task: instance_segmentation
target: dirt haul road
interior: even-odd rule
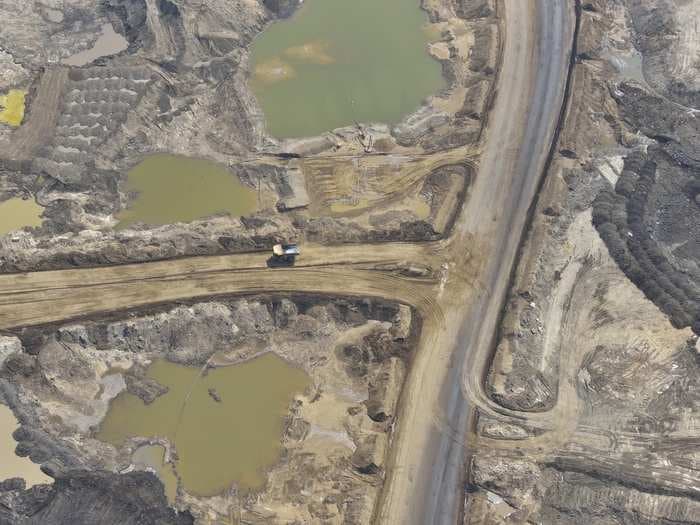
[[[386,482],[375,516],[376,523],[421,524],[457,523],[462,508],[468,423],[475,405],[488,404],[481,388],[482,372],[488,364],[492,343],[520,238],[545,164],[561,109],[574,24],[572,0],[503,0],[500,6],[505,37],[496,104],[490,116],[484,152],[469,198],[448,241],[415,245],[403,243],[325,247],[304,244],[298,267],[273,269],[266,268],[267,253],[195,258],[91,269],[81,269],[0,276],[0,329],[50,322],[145,305],[220,294],[275,292],[306,292],[380,297],[413,305],[423,318],[423,329],[404,391],[386,470]],[[399,268],[419,264],[434,269],[427,277],[409,277]]]
[[[417,385],[404,392],[395,441],[392,446],[389,474],[378,515],[378,523],[453,524],[458,522],[463,504],[463,482],[467,457],[467,428],[476,401],[480,405],[485,399],[481,388],[485,369],[488,363],[511,272],[528,213],[545,167],[563,105],[575,24],[574,2],[567,0],[503,0],[502,5],[504,43],[496,103],[490,117],[484,153],[466,208],[457,223],[450,243],[451,251],[450,264],[457,265],[468,249],[479,258],[476,286],[463,290],[455,303],[443,306],[446,320],[433,348],[421,348],[407,384]],[[428,418],[433,413],[433,426],[419,423]],[[433,401],[438,390],[440,401]]]

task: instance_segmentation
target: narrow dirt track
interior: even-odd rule
[[[475,405],[492,406],[482,389],[483,370],[488,366],[493,340],[519,243],[546,162],[562,105],[573,25],[572,4],[566,0],[501,0],[505,37],[496,104],[490,116],[483,156],[469,198],[448,241],[422,244],[395,243],[330,247],[307,244],[296,268],[267,269],[267,253],[191,258],[120,266],[7,275],[0,276],[0,329],[47,323],[147,305],[226,294],[283,293],[297,292],[378,297],[413,305],[424,321],[419,344],[404,388],[389,457],[385,485],[375,514],[375,522],[406,525],[451,524],[458,522],[463,504],[463,484],[468,456],[469,424]],[[427,265],[435,271],[432,278],[410,279],[387,269],[391,265]]]
[[[253,269],[212,271],[90,284],[76,284],[69,287],[24,291],[17,293],[0,293],[0,318],[4,328],[47,323],[154,304],[219,295],[267,293],[289,293],[296,292],[374,297],[386,297],[415,306],[430,316],[439,316],[439,308],[432,297],[436,283],[430,280],[407,279],[373,270],[349,268],[308,267],[289,269]]]

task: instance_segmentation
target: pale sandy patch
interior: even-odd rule
[[[333,58],[328,50],[330,47],[328,43],[321,40],[316,40],[297,46],[290,47],[284,50],[284,54],[288,57],[303,62],[321,65],[327,65],[335,62],[334,56]]]
[[[271,59],[256,66],[254,71],[255,77],[258,80],[265,83],[273,83],[293,78],[297,75],[294,69],[291,65],[277,57]]]

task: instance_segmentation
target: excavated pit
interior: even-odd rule
[[[189,7],[165,1],[111,0],[102,3],[88,23],[88,9],[56,11],[27,7],[27,11],[64,36],[57,42],[51,32],[37,32],[32,39],[13,30],[6,34],[8,57],[0,56],[0,64],[11,86],[28,90],[27,111],[23,124],[13,131],[0,127],[0,199],[22,193],[31,195],[45,208],[41,228],[0,235],[0,272],[136,262],[189,255],[206,255],[265,249],[282,240],[303,239],[327,243],[407,241],[444,239],[468,191],[487,106],[491,100],[498,45],[494,11],[443,8],[426,1],[429,64],[441,68],[446,89],[437,90],[395,125],[363,122],[307,139],[279,141],[266,134],[261,112],[250,86],[252,41],[274,21],[292,14],[297,2],[264,3],[209,1],[192,14]],[[116,232],[120,217],[134,201],[127,172],[153,153],[170,153],[219,163],[258,197],[258,212],[244,211],[242,217],[209,210],[197,217],[168,218],[162,226],[149,226],[136,221]],[[79,67],[44,63],[41,50],[55,48],[62,60],[98,42],[104,24],[109,24],[130,43],[126,50]],[[25,54],[31,51],[31,62],[11,58]],[[7,13],[10,21],[18,14]]]
[[[214,513],[223,518],[232,512],[251,517],[265,508],[270,520],[274,515],[293,516],[302,521],[334,517],[355,523],[367,523],[381,485],[387,446],[401,389],[419,327],[410,307],[378,300],[366,300],[307,295],[270,296],[224,297],[111,313],[102,317],[21,329],[7,340],[22,350],[9,352],[0,371],[3,400],[12,407],[22,425],[15,435],[20,450],[32,450],[32,458],[57,480],[53,491],[60,491],[64,480],[95,479],[98,494],[104,483],[129,485],[148,481],[148,488],[134,488],[157,499],[164,512],[168,512],[164,487],[153,485],[152,476],[127,480],[121,472],[144,468],[169,477],[162,469],[174,464],[178,495],[170,502],[183,519]],[[161,375],[149,373],[149,362],[168,362],[184,373],[188,370],[205,379],[262,359],[284,362],[309,379],[286,401],[280,418],[279,457],[259,472],[261,484],[233,483],[202,498],[177,467],[186,446],[163,432],[129,431],[120,426],[120,439],[111,439],[110,424],[129,416],[129,405],[145,411],[177,395],[177,387]],[[236,410],[228,386],[203,384],[198,400],[216,411]],[[143,446],[162,447],[165,464],[143,457]],[[54,512],[55,498],[34,502],[41,512]],[[200,421],[196,434],[205,441],[210,429]],[[116,397],[130,401],[111,416]],[[32,498],[18,487],[11,492],[14,498]],[[242,444],[235,453],[256,455]],[[78,497],[71,512],[78,512],[83,502]],[[11,511],[22,517],[23,507],[10,506]],[[64,507],[70,504],[70,497],[62,494]],[[173,480],[164,478],[171,495]],[[262,387],[267,379],[262,376],[255,381]]]

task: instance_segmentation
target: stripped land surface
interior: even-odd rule
[[[64,86],[68,79],[68,68],[55,67],[46,71],[42,76],[33,98],[30,111],[26,121],[13,135],[10,144],[0,144],[0,149],[7,151],[10,158],[19,161],[30,161],[40,148],[49,141],[53,133],[59,112],[60,99]]]
[[[350,245],[331,247],[307,245],[297,267],[267,269],[267,254],[247,254],[178,260],[101,268],[42,272],[0,276],[0,329],[45,323],[145,305],[213,295],[270,292],[308,292],[380,297],[413,305],[424,320],[417,353],[404,390],[382,498],[376,513],[377,523],[454,523],[461,512],[467,448],[468,425],[474,406],[488,404],[481,387],[509,278],[529,209],[544,170],[564,98],[574,20],[571,3],[559,0],[525,2],[508,0],[500,4],[504,33],[502,65],[499,75],[498,93],[485,139],[484,151],[474,184],[450,237],[437,243]],[[419,276],[407,268],[418,265],[433,270]]]

